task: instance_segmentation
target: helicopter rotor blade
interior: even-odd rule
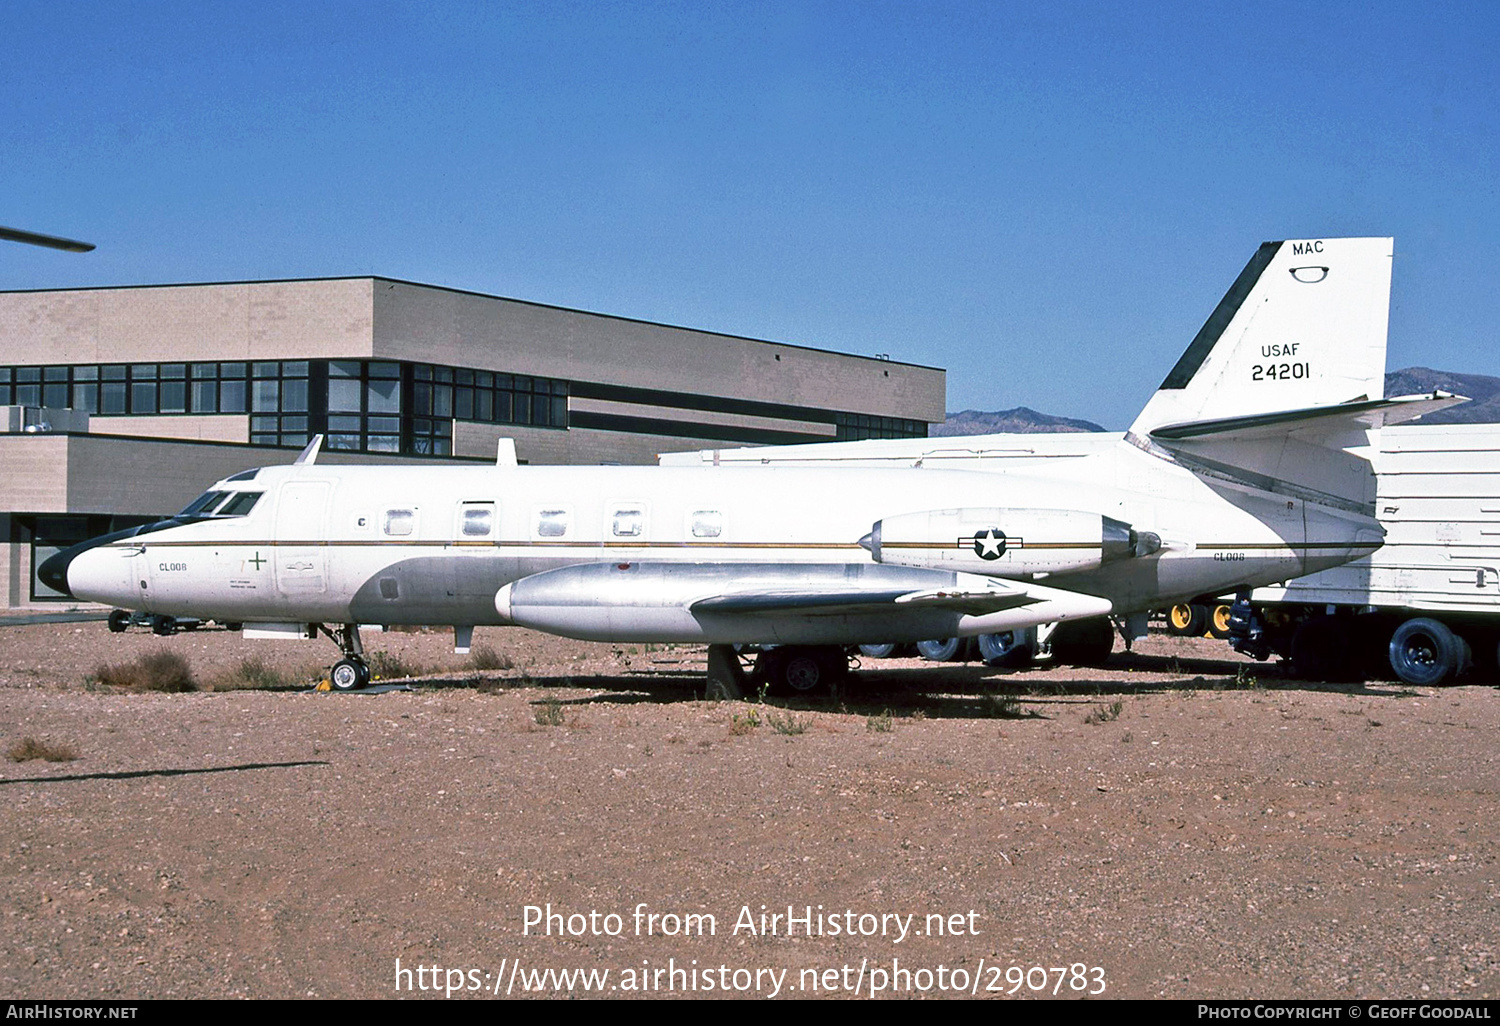
[[[0,240],[10,241],[75,252],[87,252],[96,248],[95,244],[0,226]]]

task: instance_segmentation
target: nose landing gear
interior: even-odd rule
[[[343,656],[330,668],[330,682],[333,690],[350,691],[365,687],[370,682],[371,674],[356,624],[344,624],[338,628],[337,633],[320,624],[319,629],[339,646]]]

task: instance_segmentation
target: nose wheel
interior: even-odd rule
[[[360,689],[369,684],[371,677],[370,668],[364,656],[364,651],[356,624],[343,624],[335,632],[320,624],[319,629],[339,646],[343,657],[331,666],[329,676],[331,687],[338,691],[350,691]]]
[[[370,682],[370,669],[363,659],[351,658],[344,658],[335,663],[330,670],[330,680],[332,688],[339,691],[350,691],[365,687]]]

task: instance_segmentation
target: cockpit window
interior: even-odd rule
[[[226,517],[247,515],[254,507],[264,493],[258,492],[242,492],[210,491],[197,498],[176,516],[181,517]]]
[[[200,496],[181,511],[178,515],[183,516],[204,515],[226,497],[229,493],[221,491],[209,491]]]
[[[264,493],[254,492],[240,492],[235,494],[225,503],[216,510],[214,516],[246,516],[253,508]]]

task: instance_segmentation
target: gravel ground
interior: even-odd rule
[[[1230,655],[1221,643],[1151,637],[1103,669],[1006,670],[869,660],[839,699],[796,705],[702,702],[702,649],[578,644],[515,630],[479,630],[501,669],[476,670],[440,632],[371,635],[368,646],[423,672],[411,689],[374,694],[304,693],[332,644],[247,641],[226,631],[110,635],[99,622],[0,627],[0,746],[20,756],[24,738],[73,753],[72,761],[1,761],[0,988],[9,998],[322,997],[522,993],[539,971],[609,971],[602,984],[550,978],[540,993],[743,992],[750,996],[919,992],[1030,996],[1042,973],[1046,995],[1197,998],[1492,998],[1500,994],[1496,843],[1498,690],[1485,684],[1424,691],[1387,683],[1314,686]],[[163,650],[183,655],[203,691],[143,694],[90,682],[99,668]]]

